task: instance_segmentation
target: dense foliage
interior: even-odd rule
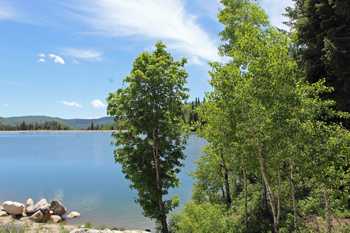
[[[349,214],[349,204],[350,132],[343,126],[328,120],[349,117],[348,113],[333,110],[334,100],[319,98],[333,92],[332,88],[326,86],[322,76],[313,85],[306,85],[300,79],[301,74],[297,62],[290,51],[294,44],[291,36],[270,25],[266,14],[255,0],[221,0],[224,7],[218,15],[219,21],[225,25],[225,29],[220,34],[224,43],[219,49],[221,55],[231,58],[227,64],[211,63],[212,68],[210,81],[213,91],[206,93],[206,102],[197,108],[198,115],[206,124],[197,128],[198,135],[206,138],[210,143],[196,162],[198,169],[190,174],[195,180],[192,197],[193,203],[187,204],[185,210],[172,216],[170,228],[174,232],[206,232],[208,228],[212,232],[272,232],[313,231],[314,224],[309,223],[320,217],[325,217],[327,233],[331,231],[330,219],[338,214]]]

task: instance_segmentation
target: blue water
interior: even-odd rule
[[[73,220],[68,220],[68,224],[75,225],[81,225],[90,221],[95,228],[104,224],[110,227],[124,227],[129,230],[138,229],[154,228],[154,222],[142,215],[142,209],[134,201],[138,191],[129,189],[129,181],[125,179],[119,164],[115,164],[113,151],[115,147],[110,145],[111,139],[111,133],[103,132],[85,132],[81,133],[65,132],[58,133],[0,133],[0,204],[8,200],[25,203],[28,198],[32,198],[35,203],[44,197],[49,202],[57,198],[67,209],[68,213],[76,210],[82,216]],[[206,140],[191,134],[185,152],[188,157],[184,160],[185,166],[178,175],[182,184],[179,188],[174,189],[169,192],[172,197],[176,193],[180,199],[180,206],[174,210],[177,212],[184,209],[184,203],[190,201],[193,180],[185,174],[196,169],[196,165],[192,162],[200,155],[203,146],[207,144]]]

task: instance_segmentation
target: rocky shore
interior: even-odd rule
[[[33,201],[30,197],[25,204],[13,201],[5,201],[1,207],[0,205],[0,231],[3,227],[7,232],[17,232],[9,229],[20,228],[25,229],[25,232],[31,233],[32,232],[46,232],[59,233],[63,232],[78,233],[107,233],[111,232],[136,233],[145,233],[150,232],[150,230],[140,231],[122,231],[105,229],[101,230],[91,229],[87,228],[67,225],[59,224],[62,222],[67,221],[66,218],[73,219],[77,218],[81,215],[78,212],[74,211],[63,217],[67,213],[66,208],[57,200],[53,200],[50,205],[45,198],[40,200],[35,206]]]

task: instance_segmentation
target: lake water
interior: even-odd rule
[[[95,228],[104,224],[110,228],[115,227],[124,227],[128,230],[138,229],[143,230],[149,228],[154,230],[155,223],[142,215],[142,208],[133,201],[138,191],[129,189],[129,181],[125,179],[119,164],[115,164],[113,151],[115,147],[110,145],[112,138],[109,132],[62,132],[58,133],[0,133],[0,204],[8,200],[25,203],[28,198],[32,198],[36,202],[45,197],[49,203],[54,199],[59,200],[67,209],[68,213],[76,210],[82,216],[73,220],[68,220],[69,225],[81,225],[90,221]],[[192,134],[189,139],[185,152],[186,156],[185,164],[178,176],[182,183],[180,187],[169,191],[171,196],[177,194],[180,199],[180,206],[175,209],[175,213],[184,209],[184,203],[190,201],[193,180],[185,174],[196,169],[194,162],[200,154],[207,141]]]

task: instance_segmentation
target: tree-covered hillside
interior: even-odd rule
[[[57,122],[62,123],[72,128],[77,129],[85,129],[91,125],[91,119],[64,119],[55,117],[41,116],[19,116],[21,117],[16,117],[0,118],[0,125],[9,125],[16,126],[24,122],[28,124],[32,124],[50,122]],[[105,125],[110,125],[114,124],[113,118],[111,117],[103,117],[98,119],[94,119],[92,120],[96,123],[94,124]]]

